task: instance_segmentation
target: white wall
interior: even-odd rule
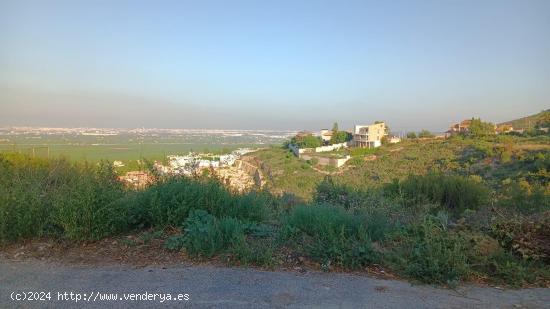
[[[291,144],[289,144],[289,148],[298,158],[302,154],[316,152],[314,153],[327,152],[349,147],[352,143],[353,142],[343,142],[345,143],[334,144],[332,145],[322,146],[314,148],[299,148],[298,146]]]

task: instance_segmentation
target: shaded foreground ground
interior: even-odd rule
[[[124,308],[130,307],[145,308],[153,307],[176,308],[186,307],[201,308],[271,308],[284,307],[379,308],[546,308],[550,302],[550,290],[542,288],[515,290],[505,290],[488,287],[465,285],[453,290],[424,286],[415,286],[402,281],[377,279],[361,275],[312,272],[303,273],[289,272],[275,272],[207,266],[185,265],[165,267],[155,266],[140,267],[124,265],[78,266],[32,260],[18,261],[0,258],[0,308],[67,308],[80,307],[101,308],[105,307]],[[162,303],[152,300],[84,301],[58,300],[58,292],[71,292],[91,295],[99,293],[119,293],[119,299],[125,293],[154,293],[189,294],[189,301],[166,301]],[[15,302],[10,299],[10,293],[25,291],[52,291],[51,301]]]

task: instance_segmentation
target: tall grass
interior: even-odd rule
[[[55,160],[33,159],[27,156],[1,154],[0,159],[0,243],[19,239],[52,234],[72,239],[97,239],[131,229],[147,227],[163,228],[169,226],[180,227],[194,209],[202,209],[217,217],[231,217],[248,222],[262,222],[268,219],[271,214],[271,207],[275,202],[272,196],[264,192],[254,192],[239,194],[233,193],[214,179],[193,179],[182,177],[161,181],[144,191],[136,192],[125,190],[109,163],[87,164],[70,163],[64,160]]]
[[[273,203],[273,197],[264,192],[251,192],[243,194],[237,194],[229,190],[213,178],[193,179],[185,177],[178,177],[162,181],[137,194],[134,198],[130,199],[127,208],[131,209],[132,224],[140,223],[140,224],[162,228],[168,226],[180,226],[188,217],[191,211],[201,209],[217,217],[233,217],[241,220],[253,222],[262,222],[268,218],[271,210],[269,206]]]
[[[55,233],[74,239],[97,239],[113,233],[116,229],[113,225],[113,217],[118,215],[113,203],[124,195],[123,186],[116,180],[116,175],[110,165],[104,162],[97,165],[73,164],[63,160],[54,160],[32,159],[26,156],[14,155],[0,155],[0,242],[4,242],[29,237]]]
[[[488,203],[489,199],[489,190],[484,184],[476,180],[460,176],[451,176],[435,173],[430,173],[425,175],[411,175],[407,178],[401,181],[395,180],[393,183],[386,185],[385,190],[388,194],[393,196],[402,197],[406,203],[410,205],[419,204],[430,202],[439,204],[446,210],[458,216],[467,209],[475,210]]]
[[[290,213],[285,223],[284,237],[298,242],[306,254],[326,267],[333,265],[346,268],[358,268],[377,261],[379,256],[372,246],[373,237],[379,237],[363,217],[354,215],[342,208],[328,205],[297,206]]]

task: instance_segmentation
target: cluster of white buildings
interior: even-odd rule
[[[240,148],[228,154],[219,155],[205,154],[190,153],[187,155],[171,155],[167,156],[168,160],[168,166],[159,163],[155,163],[156,170],[161,174],[184,175],[191,175],[203,169],[218,168],[231,166],[242,156],[248,153],[256,151],[257,150],[246,148]]]

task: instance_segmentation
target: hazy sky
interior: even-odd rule
[[[550,107],[550,1],[506,0],[368,1],[127,1],[14,1],[0,0],[0,125],[205,128],[319,129],[338,121],[341,128],[385,119],[393,130],[444,130],[450,122],[474,116],[497,122],[534,113]]]

